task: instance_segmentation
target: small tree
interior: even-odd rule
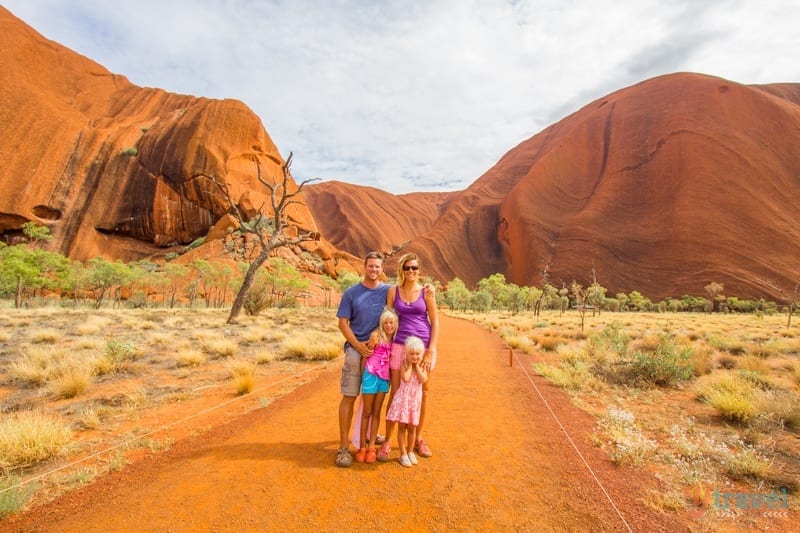
[[[230,214],[237,220],[239,232],[255,236],[260,252],[250,259],[249,265],[231,308],[227,323],[233,323],[239,314],[259,269],[275,249],[305,242],[318,240],[318,234],[311,232],[300,233],[293,237],[289,235],[285,231],[289,225],[286,212],[289,205],[302,203],[297,199],[305,185],[316,180],[303,180],[293,191],[289,188],[293,181],[290,170],[292,155],[291,153],[281,168],[282,176],[278,183],[272,184],[262,174],[260,164],[256,160],[257,180],[269,190],[271,213],[265,213],[264,206],[260,207],[254,216],[248,218],[231,196],[228,186],[214,177],[210,178],[225,198]]]

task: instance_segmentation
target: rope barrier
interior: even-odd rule
[[[567,439],[604,495],[628,531],[633,533],[633,530],[624,517],[612,498],[599,479],[585,458],[564,426],[554,412],[523,364],[520,361],[514,353],[513,358],[517,360],[517,365],[522,371],[543,403],[549,413],[565,435]],[[513,350],[509,349],[512,354]]]
[[[252,397],[253,394],[279,385],[290,379],[302,376],[310,372],[329,367],[333,363],[326,363],[319,366],[315,366],[299,374],[294,374],[286,377],[276,382],[265,385],[245,395],[239,396],[215,405],[183,418],[127,440],[61,466],[0,490],[0,494],[22,487],[33,482],[74,466],[98,457],[120,448],[128,446],[132,443],[173,427],[248,397]]]

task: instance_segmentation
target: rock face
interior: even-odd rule
[[[591,283],[592,271],[609,293],[637,290],[652,298],[704,294],[704,286],[713,281],[724,284],[726,294],[783,301],[800,281],[800,218],[797,214],[800,175],[800,84],[746,86],[710,76],[680,73],[652,79],[602,97],[517,146],[457,198],[428,232],[407,246],[427,257],[427,271],[445,281],[457,276],[469,284],[498,271],[517,284],[542,286],[545,268],[551,284]]]
[[[8,240],[29,220],[51,227],[54,249],[75,259],[86,259],[100,255],[125,261],[165,253],[170,246],[185,245],[204,235],[230,207],[211,179],[224,183],[233,199],[244,211],[269,204],[266,188],[257,180],[258,168],[265,179],[273,183],[282,177],[283,159],[257,116],[240,101],[207,99],[138,87],[94,62],[46,39],[0,6],[0,162],[0,234]],[[312,217],[305,204],[289,208],[290,222],[300,230],[317,231]]]
[[[414,251],[421,255],[424,273],[445,282],[457,276],[469,285],[498,271],[519,285],[590,283],[593,275],[612,294],[637,290],[652,298],[702,294],[708,282],[723,283],[727,295],[785,301],[800,280],[800,149],[800,84],[748,86],[700,74],[674,74],[652,79],[602,97],[515,147],[466,190],[456,193],[419,193],[397,196],[378,190],[332,182],[307,187],[308,203],[290,207],[291,231],[321,231],[322,240],[291,252],[330,274],[360,268],[360,257],[372,249],[394,253]],[[283,159],[257,116],[241,102],[213,100],[134,86],[128,80],[45,38],[0,7],[0,238],[11,242],[28,220],[49,226],[54,236],[53,248],[75,259],[88,259],[99,255],[124,261],[162,255],[206,235],[217,244],[193,249],[191,255],[218,254],[230,226],[229,206],[211,180],[225,183],[234,202],[247,213],[269,203],[258,173],[274,184],[280,177]],[[390,260],[385,268],[391,275],[395,266]]]
[[[428,230],[457,193],[413,193],[401,195],[394,195],[378,189],[333,181],[308,185],[304,190],[307,202],[321,233],[336,247],[361,257],[372,250],[388,254],[403,247],[411,238]]]

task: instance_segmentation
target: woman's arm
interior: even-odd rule
[[[437,353],[437,347],[439,332],[439,326],[438,311],[436,303],[435,294],[431,291],[425,290],[425,300],[428,317],[429,322],[431,326],[431,332],[429,345],[425,352],[422,362],[422,366],[425,371],[429,371],[432,363],[433,358]]]

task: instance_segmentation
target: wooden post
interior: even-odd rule
[[[509,366],[512,367],[513,367],[513,349],[509,347]]]

